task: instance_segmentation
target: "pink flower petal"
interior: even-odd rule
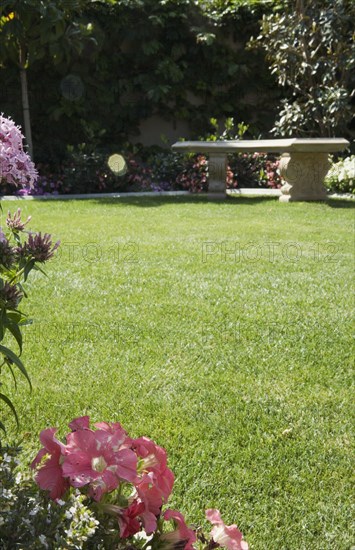
[[[132,450],[128,449],[122,449],[117,453],[115,458],[117,466],[117,472],[120,478],[133,483],[137,477],[137,458],[135,454]]]
[[[178,544],[184,543],[184,550],[193,550],[193,544],[196,540],[196,536],[195,532],[186,525],[183,515],[179,512],[171,509],[169,509],[164,512],[163,516],[166,521],[173,521],[175,525],[175,530],[171,532],[161,534],[161,540],[166,543],[170,543],[172,550]]]
[[[64,450],[64,445],[57,440],[54,436],[57,430],[54,427],[41,431],[40,439],[44,447],[39,452],[31,464],[31,468],[37,469],[48,454],[48,457],[39,469],[36,471],[35,478],[36,483],[44,490],[48,490],[50,498],[55,499],[60,498],[65,492],[70,484],[63,477],[63,472],[61,462],[63,459],[62,451]]]
[[[82,430],[89,429],[89,416],[84,416],[76,418],[70,423],[69,422],[69,427],[74,431],[78,430]]]
[[[225,548],[229,550],[248,550],[248,545],[246,541],[242,541],[242,534],[236,525],[226,526],[222,519],[219,511],[215,509],[207,509],[206,512],[206,517],[214,526],[211,532],[212,537],[214,542]]]
[[[52,457],[46,461],[45,466],[40,469],[35,475],[35,480],[41,489],[49,491],[50,498],[54,500],[62,497],[68,488],[69,484],[67,480],[63,478],[62,471],[59,465],[56,457]]]
[[[221,523],[223,523],[219,510],[215,509],[207,509],[205,513],[207,520],[209,521],[214,525]]]

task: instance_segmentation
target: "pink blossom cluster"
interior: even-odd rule
[[[128,184],[134,188],[142,189],[143,190],[151,188],[153,177],[153,172],[151,168],[147,166],[139,159],[134,159],[131,155],[127,154],[126,156],[128,160],[128,166],[129,170],[127,176],[127,180]]]
[[[42,431],[39,437],[43,446],[30,466],[35,470],[35,480],[41,489],[48,491],[51,499],[59,500],[73,487],[84,493],[104,513],[116,519],[120,537],[126,539],[141,532],[159,538],[159,547],[168,550],[176,548],[183,550],[193,550],[193,545],[197,539],[196,532],[186,524],[181,512],[167,508],[163,513],[162,508],[167,502],[172,490],[174,482],[173,472],[168,468],[166,451],[146,436],[135,439],[130,438],[120,423],[110,423],[102,422],[94,424],[95,430],[89,428],[89,416],[75,418],[69,425],[71,431],[66,437],[65,445],[55,437],[57,428],[49,428]],[[242,538],[242,534],[235,525],[228,527],[224,525],[218,510],[211,509],[206,511],[206,517],[214,526],[208,548],[222,546],[230,550],[248,550],[248,545]],[[173,530],[167,527],[172,524]]]
[[[176,180],[178,185],[180,185],[185,189],[195,193],[207,191],[208,183],[208,164],[206,156],[201,154],[197,154],[199,155],[194,156],[187,161],[187,165],[185,169],[178,175]]]
[[[10,118],[6,118],[0,114],[0,184],[5,183],[24,186],[25,187],[32,187],[37,179],[38,175],[34,165],[29,156],[23,149],[23,141],[24,137],[20,129]]]

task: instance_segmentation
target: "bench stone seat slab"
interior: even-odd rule
[[[282,153],[280,164],[280,173],[287,183],[282,187],[280,201],[284,202],[293,201],[326,200],[326,191],[323,185],[324,179],[330,167],[328,154],[342,151],[349,145],[348,141],[342,138],[288,138],[286,139],[248,140],[237,140],[210,142],[206,141],[195,141],[177,142],[172,147],[175,152],[191,152],[209,154],[209,197],[214,198],[224,198],[226,194],[227,153],[259,152],[268,153]]]
[[[234,140],[210,142],[206,141],[195,141],[177,142],[172,146],[173,150],[180,151],[221,154],[245,152],[264,152],[277,153],[289,150],[293,140],[291,139],[279,139],[275,140]]]

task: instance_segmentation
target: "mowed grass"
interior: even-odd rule
[[[38,433],[45,427],[58,426],[61,437],[67,433],[67,424],[73,417],[89,414],[93,421],[120,421],[132,436],[147,435],[166,448],[176,481],[170,506],[180,508],[190,523],[206,525],[203,511],[210,506],[219,508],[226,523],[237,523],[253,550],[346,550],[354,543],[351,527],[351,474],[353,410],[351,404],[353,354],[352,337],[354,245],[354,210],[350,202],[280,204],[277,200],[233,199],[214,204],[202,198],[149,198],[21,203],[24,215],[32,214],[31,228],[48,232],[62,241],[60,255],[47,266],[48,279],[37,273],[27,285],[30,297],[21,306],[35,321],[25,329],[24,361],[34,386],[31,394],[25,381],[19,381],[17,393],[9,377],[5,381],[5,391],[11,394],[22,422],[18,433],[8,417],[8,441],[23,439],[23,459],[29,462],[39,447]],[[4,211],[19,204],[2,202]]]

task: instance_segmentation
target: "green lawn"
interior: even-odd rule
[[[24,362],[33,382],[33,391],[20,379],[16,393],[9,377],[5,381],[5,391],[14,399],[22,424],[18,435],[8,419],[9,439],[24,437],[24,458],[29,461],[39,447],[38,432],[47,426],[58,426],[63,436],[72,417],[89,414],[94,421],[121,421],[132,436],[149,435],[168,450],[169,463],[177,477],[171,505],[182,510],[190,523],[204,523],[204,508],[218,507],[227,523],[237,523],[253,550],[349,550],[353,542],[351,527],[351,436],[352,330],[354,247],[354,210],[351,202],[281,204],[277,200],[232,198],[222,203],[211,203],[202,198],[185,197],[173,198],[151,197],[132,199],[20,203],[24,213],[33,215],[32,228],[51,233],[62,241],[59,257],[47,265],[48,278],[36,273],[27,286],[30,295],[21,308],[32,315],[35,323],[25,329]],[[2,202],[4,210],[17,208],[18,203]]]

